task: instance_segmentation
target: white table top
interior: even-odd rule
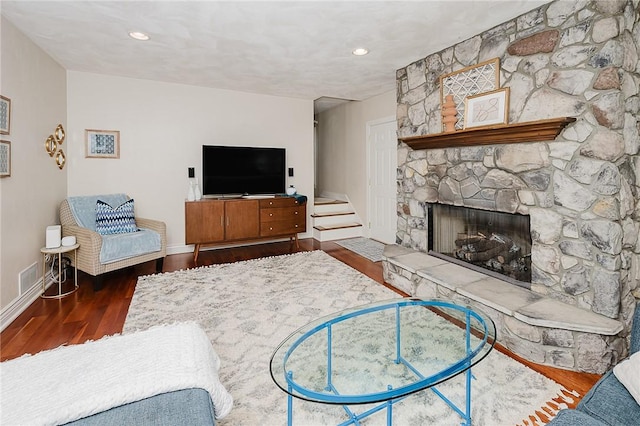
[[[75,250],[79,247],[79,243],[69,246],[62,246],[51,248],[47,248],[45,247],[41,248],[41,252],[45,254],[57,254],[69,252]]]

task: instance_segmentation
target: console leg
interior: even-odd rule
[[[200,249],[200,244],[195,244],[194,253],[194,264],[197,264],[197,261]]]

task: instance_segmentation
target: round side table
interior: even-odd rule
[[[58,299],[69,295],[78,290],[77,265],[77,249],[79,248],[79,244],[75,244],[70,246],[63,246],[52,248],[41,248],[41,252],[43,255],[43,271],[42,292],[41,297],[47,299]],[[50,296],[45,294],[46,288],[46,255],[58,255],[58,293]],[[72,290],[62,293],[62,254],[72,252],[73,252],[74,258],[73,266],[74,270],[74,287]]]

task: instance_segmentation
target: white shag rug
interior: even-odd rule
[[[383,260],[383,253],[385,245],[377,241],[362,237],[358,237],[354,238],[335,241],[337,244],[366,258],[374,262],[377,262]]]
[[[196,321],[205,330],[221,360],[220,380],[234,398],[234,407],[228,416],[220,421],[219,425],[285,425],[287,417],[287,396],[271,381],[269,363],[272,353],[281,341],[298,328],[320,317],[347,308],[401,296],[321,251],[313,251],[140,277],[132,301],[124,326],[124,333],[177,321]],[[553,404],[552,399],[570,401],[571,397],[560,385],[495,350],[488,357],[473,368],[472,395],[472,420],[474,425],[498,426],[533,423],[528,419],[543,407],[552,414],[565,404]],[[429,389],[408,397],[393,407],[394,425],[459,425],[462,419]],[[294,425],[322,425],[337,424],[347,419],[341,407],[312,403],[293,399]],[[439,386],[439,390],[457,402],[464,391],[462,375]],[[386,412],[382,411],[362,421],[363,425],[386,425]],[[361,407],[351,407],[357,412],[362,412]]]

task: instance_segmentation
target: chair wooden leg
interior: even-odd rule
[[[104,274],[99,274],[101,275],[94,276],[93,279],[93,287],[95,292],[100,291],[103,287],[104,279],[103,281]]]
[[[163,257],[156,259],[156,272],[159,273],[163,272],[164,257]]]

